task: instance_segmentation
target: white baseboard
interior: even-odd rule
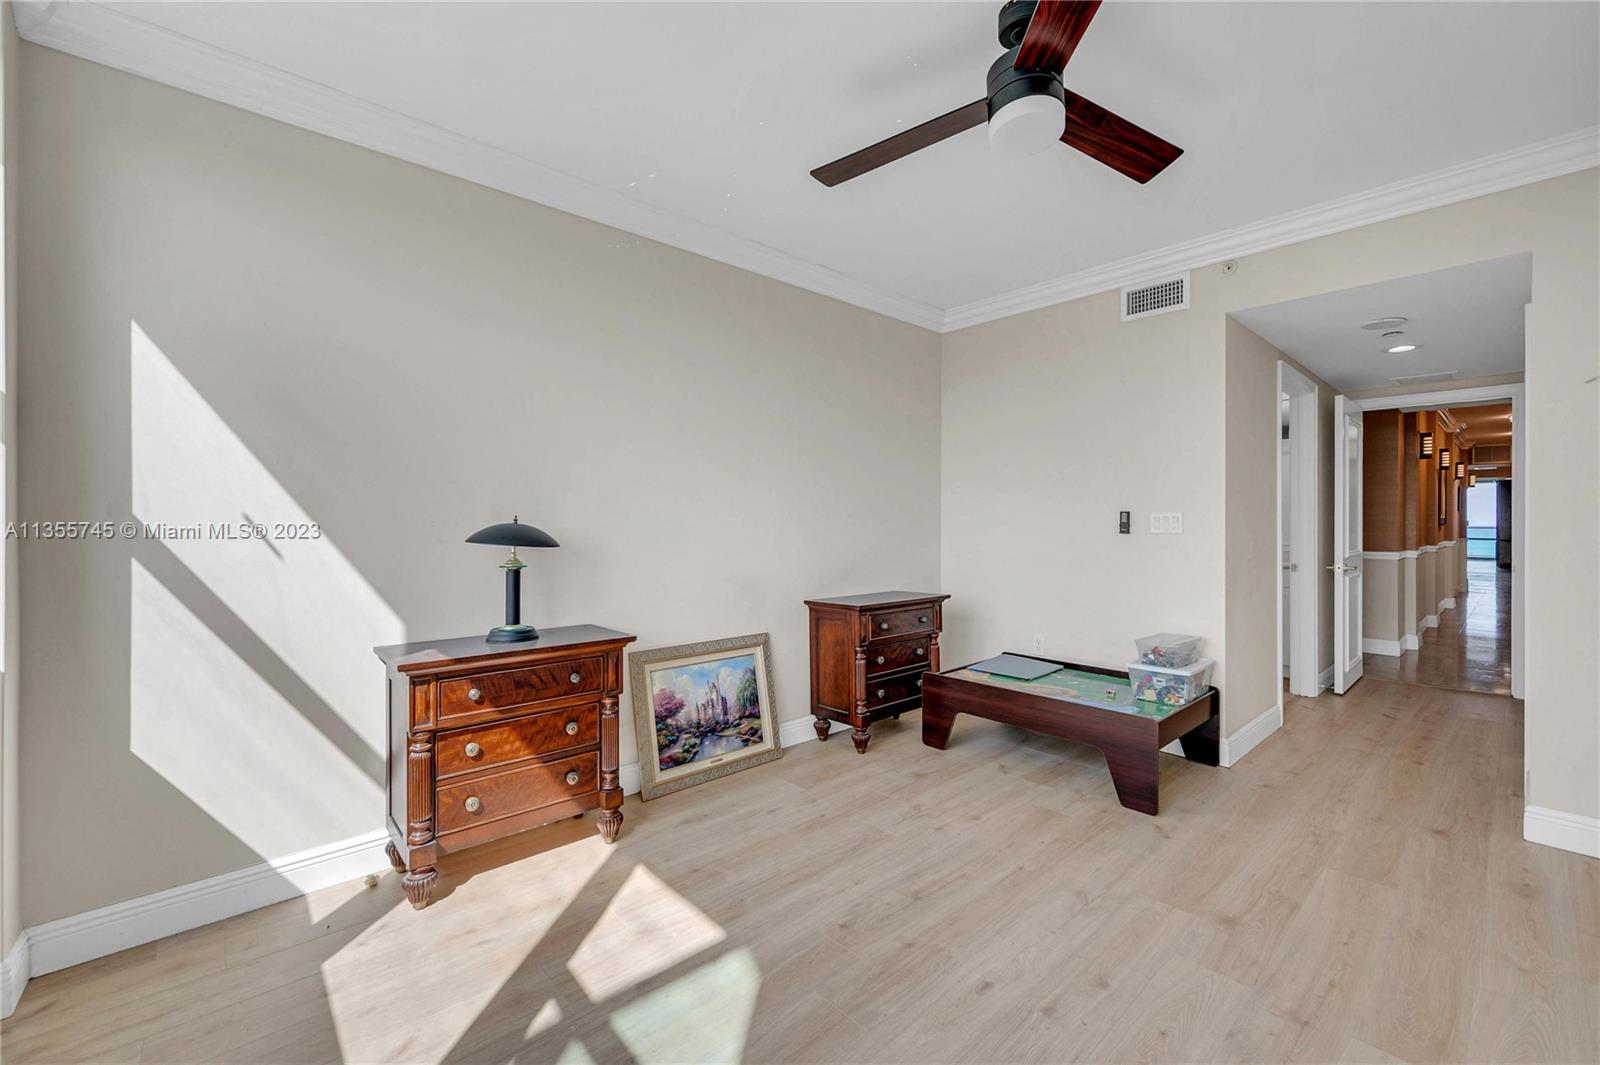
[[[9,1017],[15,1010],[29,975],[29,932],[24,928],[4,959],[0,961],[0,1018]]]
[[[1403,650],[1412,651],[1420,649],[1420,636],[1416,633],[1409,633],[1402,636],[1401,643]]]
[[[25,929],[0,967],[0,1018],[11,1014],[29,977],[56,971],[389,868],[384,850],[389,835],[381,830],[355,838],[302,852],[233,872]],[[780,723],[779,740],[785,748],[817,738],[810,715]],[[636,761],[619,767],[619,776],[625,795],[640,791],[640,768]],[[833,722],[834,731],[848,727]]]
[[[1437,614],[1430,614],[1422,619],[1418,626],[1422,629],[1435,628],[1439,627],[1439,619]]]
[[[1446,610],[1454,609],[1458,603],[1453,596],[1441,600],[1438,606],[1438,612],[1442,613]]]
[[[243,869],[28,928],[30,961],[29,976],[45,974],[389,868],[384,850],[389,836],[381,830]]]
[[[1332,688],[1334,670],[1332,665],[1319,672],[1317,680],[1318,692]]]
[[[1387,640],[1363,637],[1362,642],[1362,652],[1394,657],[1398,657],[1403,653],[1401,641],[1397,640]]]
[[[1281,701],[1238,730],[1231,736],[1222,738],[1219,747],[1219,761],[1222,766],[1233,766],[1270,735],[1283,726],[1283,709]]]
[[[808,741],[813,741],[817,739],[814,726],[815,717],[808,715],[780,723],[778,732],[781,745],[786,748]],[[850,726],[839,722],[830,722],[830,735],[835,732],[849,730]]]
[[[1526,841],[1573,852],[1593,858],[1600,858],[1600,819],[1529,805],[1524,810],[1523,837]]]

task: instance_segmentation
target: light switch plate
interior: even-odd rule
[[[1150,532],[1154,534],[1177,534],[1183,531],[1181,512],[1152,512],[1150,516]]]

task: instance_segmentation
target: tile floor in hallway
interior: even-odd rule
[[[1468,562],[1467,591],[1464,601],[1441,615],[1439,627],[1424,631],[1420,648],[1395,657],[1369,653],[1363,656],[1364,676],[1467,691],[1510,694],[1511,633],[1511,571],[1498,568],[1492,560],[1473,559]]]
[[[337,887],[33,980],[3,1032],[5,1062],[455,1062],[1190,1062],[1597,1061],[1600,1053],[1600,862],[1522,840],[1522,711],[1512,699],[1365,678],[1347,695],[1288,700],[1285,725],[1230,770],[1162,757],[1163,813],[1152,818],[1118,806],[1102,756],[1092,748],[962,717],[947,752],[923,747],[918,714],[880,725],[865,757],[840,738],[795,746],[781,761],[643,804],[630,796],[622,840],[606,849],[585,820],[569,820],[445,859],[435,904],[413,912],[392,873]]]

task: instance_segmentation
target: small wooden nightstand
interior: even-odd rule
[[[858,753],[866,753],[872,722],[921,707],[921,673],[939,668],[939,636],[941,629],[941,603],[950,597],[942,594],[892,591],[868,594],[809,600],[812,711],[819,740],[827,740],[830,720],[852,724],[852,738]]]
[[[414,907],[421,909],[431,900],[437,857],[598,807],[597,828],[606,843],[614,842],[622,824],[617,699],[622,687],[622,650],[635,636],[587,625],[544,630],[535,641],[491,644],[482,636],[375,648],[388,670],[388,854]]]

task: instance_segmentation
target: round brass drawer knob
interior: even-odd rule
[[[576,771],[570,771],[565,775],[565,780],[568,785],[577,785],[580,779],[580,774]]]
[[[886,694],[886,690],[882,688],[876,689],[876,697],[880,698],[884,698]]]
[[[923,656],[926,652],[925,648],[917,647],[915,650],[915,654],[918,656]]]
[[[917,620],[919,624],[928,624],[928,616],[919,616]]]
[[[471,758],[477,758],[481,756],[482,752],[481,746],[475,742],[468,742],[464,749],[466,755]]]
[[[580,683],[582,679],[582,673],[574,671],[569,676],[569,682],[575,684]]]
[[[476,813],[480,811],[482,807],[481,800],[475,796],[469,796],[466,800],[464,804],[466,810],[471,813]]]
[[[478,688],[474,687],[469,690],[468,695],[469,700],[474,701],[479,701],[483,695]]]
[[[576,735],[579,731],[579,724],[574,721],[568,721],[565,726],[565,732],[569,735]]]
[[[919,678],[916,682],[917,688],[921,689],[923,685],[923,681]]]
[[[883,655],[878,655],[875,659],[875,664],[882,665],[887,661]]]

